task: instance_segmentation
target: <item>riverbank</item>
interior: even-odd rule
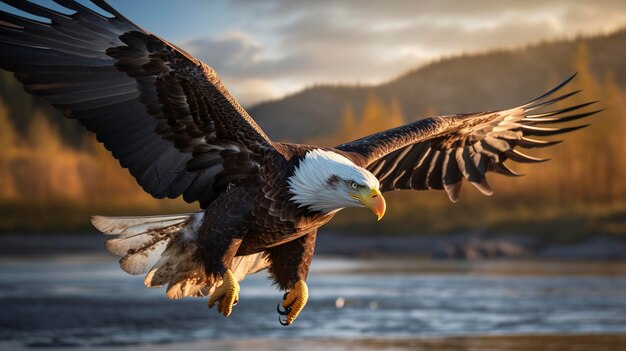
[[[504,235],[500,236],[488,235],[479,231],[445,235],[401,236],[392,236],[384,234],[360,236],[335,232],[323,231],[319,234],[316,246],[316,254],[352,257],[387,257],[405,256],[432,259],[451,259],[470,260],[493,259],[519,259],[616,260],[626,260],[626,238],[611,236],[599,235],[572,242],[551,242],[534,235]],[[42,256],[68,254],[104,253],[104,242],[108,237],[94,232],[87,232],[80,234],[6,234],[0,235],[0,256],[6,257],[27,256]]]
[[[384,350],[389,351],[421,350],[454,351],[460,350],[469,351],[512,351],[524,350],[543,351],[566,350],[621,350],[626,349],[626,334],[591,334],[573,335],[549,334],[547,335],[533,335],[462,337],[411,339],[330,340],[277,340],[255,339],[204,341],[191,343],[131,345],[99,345],[95,347],[88,347],[72,348],[78,350],[111,351],[123,350],[144,351],[168,351],[174,349],[182,351],[209,351],[218,350],[238,351],[259,350],[292,351],[296,342],[298,349],[313,351],[347,351],[351,350],[370,351]],[[15,343],[5,345],[10,349],[15,351],[32,350],[37,344],[26,346]],[[65,350],[73,345],[59,345],[58,347],[46,345],[45,349],[49,351],[58,351]]]

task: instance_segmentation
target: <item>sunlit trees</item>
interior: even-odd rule
[[[392,97],[389,109],[389,114],[387,124],[387,128],[391,128],[399,126],[405,124],[405,118],[402,109],[398,100],[396,97]]]
[[[605,142],[604,147],[604,152],[599,151],[605,156],[605,180],[607,184],[607,190],[609,199],[613,202],[626,199],[626,162],[624,161],[626,157],[626,137],[623,135],[626,130],[626,96],[615,81],[613,72],[607,72],[604,82],[603,91],[603,105],[606,109],[602,114],[599,127],[597,132],[602,134]]]
[[[359,126],[359,134],[364,135],[368,135],[385,129],[388,124],[389,114],[387,106],[383,102],[376,94],[370,93],[367,98],[364,106],[362,115]]]
[[[85,200],[81,171],[81,161],[83,154],[64,145],[58,131],[41,112],[36,112],[27,132],[26,145],[28,151],[23,154],[21,161],[20,191],[26,198],[49,202],[57,200],[81,203]]]
[[[122,209],[135,208],[154,209],[160,207],[160,202],[146,194],[127,171],[121,167],[118,163],[102,145],[96,142],[93,134],[86,138],[85,146],[78,148],[70,146],[62,138],[57,127],[50,123],[48,116],[39,111],[35,112],[23,136],[13,128],[6,106],[0,101],[0,186],[0,205],[5,205],[10,202],[44,210],[43,214],[54,208],[99,208],[103,209],[118,208]]]
[[[352,104],[346,103],[339,120],[339,126],[337,130],[329,139],[325,144],[332,145],[336,145],[384,130],[399,126],[405,123],[405,118],[397,98],[392,98],[388,104],[383,101],[380,97],[370,92],[362,109],[362,114],[357,118]],[[311,141],[312,142],[320,141],[319,139]]]
[[[352,140],[358,137],[359,130],[358,129],[358,124],[355,115],[353,107],[351,104],[347,103],[344,107],[342,114],[340,118],[339,128],[336,134],[336,139],[340,142],[342,140],[347,141]]]
[[[11,170],[11,161],[16,150],[17,135],[12,122],[9,118],[8,111],[4,102],[0,99],[0,182],[0,201],[14,200],[16,198],[17,194],[15,187],[14,176]]]

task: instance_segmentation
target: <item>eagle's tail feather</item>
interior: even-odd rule
[[[106,234],[118,236],[106,241],[106,247],[112,254],[123,257],[120,261],[121,268],[129,274],[136,275],[147,273],[157,262],[168,246],[171,240],[188,224],[195,214],[183,214],[185,215],[167,216],[123,217],[114,217],[94,216],[91,221],[96,228]]]
[[[117,236],[106,241],[106,246],[109,251],[117,256],[121,256],[120,265],[123,270],[130,274],[137,275],[147,273],[144,282],[148,287],[159,287],[167,284],[167,297],[176,299],[188,296],[208,296],[214,289],[217,282],[211,282],[205,275],[202,263],[198,260],[197,249],[197,233],[203,218],[203,212],[197,212],[188,214],[157,216],[131,217],[115,217],[93,216],[92,221],[93,225],[103,233]],[[247,274],[251,274],[266,268],[268,264],[266,259],[262,253],[235,257],[231,269],[238,281],[243,280]]]
[[[189,219],[190,216],[200,214],[198,213],[189,213],[185,214],[157,216],[121,217],[93,216],[92,219],[92,224],[99,230],[105,234],[127,236],[134,234],[139,234],[144,233],[148,230],[153,229],[158,229],[179,224]]]

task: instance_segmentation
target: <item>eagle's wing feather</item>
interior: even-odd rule
[[[573,79],[574,75],[544,95],[524,105],[508,110],[430,117],[399,127],[368,136],[358,140],[338,146],[339,150],[357,154],[364,158],[363,166],[372,172],[379,180],[383,191],[402,189],[426,190],[431,189],[445,189],[451,201],[457,202],[463,179],[467,179],[473,186],[486,195],[492,195],[492,190],[486,178],[486,172],[493,172],[511,176],[519,175],[508,167],[504,162],[508,160],[527,163],[542,162],[547,160],[527,155],[515,148],[538,148],[553,145],[561,141],[549,141],[533,138],[537,136],[551,136],[576,130],[587,126],[561,127],[544,127],[543,124],[567,122],[587,117],[600,111],[568,113],[581,110],[595,102],[590,102],[542,113],[532,113],[538,109],[552,105],[574,95],[577,91],[548,99]]]
[[[110,18],[97,13],[75,1],[63,0],[58,4],[76,12],[69,15],[26,1],[2,0],[7,4],[27,13],[49,19],[51,24],[0,11],[0,67],[13,72],[26,90],[61,109],[67,117],[76,119],[97,135],[98,140],[128,169],[145,191],[158,198],[183,196],[189,202],[199,200],[204,207],[231,182],[236,182],[256,172],[255,154],[266,148],[272,148],[270,140],[227,91],[214,71],[209,67],[173,45],[143,30],[122,16],[103,1],[92,1],[97,5],[114,16]]]

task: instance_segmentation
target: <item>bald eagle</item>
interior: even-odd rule
[[[93,217],[92,222],[98,230],[113,236],[105,243],[109,251],[121,257],[121,268],[132,275],[144,274],[147,287],[167,286],[167,296],[174,299],[190,296],[210,296],[208,304],[227,317],[238,300],[239,283],[247,275],[267,268],[279,288],[286,291],[278,310],[281,324],[292,324],[308,300],[307,279],[318,229],[345,207],[369,207],[380,220],[387,209],[382,193],[402,189],[441,189],[456,203],[464,179],[485,195],[493,194],[486,177],[487,172],[518,176],[503,162],[540,162],[545,160],[526,155],[517,148],[540,148],[558,143],[534,138],[569,132],[583,127],[546,127],[542,125],[577,120],[598,112],[580,110],[594,102],[548,111],[543,109],[577,93],[556,94],[571,78],[529,103],[507,110],[429,117],[334,147],[285,143],[272,141],[228,92],[213,69],[176,46],[134,24],[102,0],[91,1],[109,16],[71,0],[55,0],[67,13],[20,0],[2,1],[32,16],[24,17],[0,10],[0,67],[13,72],[26,91],[61,109],[66,117],[77,120],[96,136],[146,192],[157,198],[178,198],[198,203],[201,210],[195,213],[147,217]]]

